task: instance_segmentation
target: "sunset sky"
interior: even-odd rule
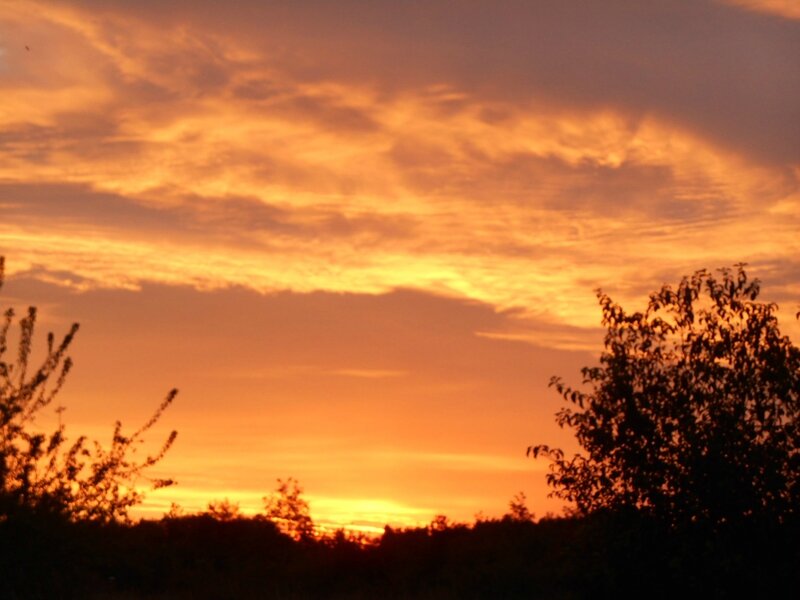
[[[417,524],[443,513],[456,520],[501,515],[516,492],[525,491],[533,513],[559,512],[563,504],[546,496],[546,462],[525,459],[526,446],[540,442],[576,450],[571,434],[552,420],[562,401],[546,384],[553,374],[579,384],[579,368],[595,361],[603,341],[594,289],[600,287],[628,308],[643,308],[647,293],[692,271],[744,262],[763,282],[764,298],[779,303],[782,329],[797,341],[800,297],[800,5],[794,0],[498,0],[296,0],[54,1],[0,0],[0,251],[8,266],[1,307],[37,305],[41,311],[39,344],[48,330],[64,334],[73,320],[82,324],[72,352],[76,365],[60,398],[69,432],[108,441],[116,418],[131,430],[142,424],[172,386],[181,391],[150,437],[156,446],[174,427],[180,436],[156,474],[175,477],[179,485],[150,494],[140,514],[158,516],[174,501],[193,511],[226,497],[253,513],[280,478],[295,477],[302,483],[316,521],[337,525]]]

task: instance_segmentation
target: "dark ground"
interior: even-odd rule
[[[466,525],[442,525],[406,530],[387,529],[382,537],[366,545],[341,533],[325,539],[297,542],[279,532],[271,522],[259,518],[221,521],[205,514],[128,525],[77,523],[33,515],[0,522],[0,599],[115,598],[187,599],[260,598],[290,599],[309,598],[365,599],[370,598],[645,598],[704,597],[709,598],[794,597],[800,587],[800,529],[796,523],[767,525],[747,523],[712,531],[697,525],[676,531],[635,515],[595,515],[591,517],[544,519],[535,523],[507,518]]]

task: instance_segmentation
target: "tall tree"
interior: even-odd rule
[[[567,459],[561,450],[539,445],[527,448],[532,456],[543,454],[552,458],[548,480],[556,496],[575,503],[581,512],[632,507],[675,523],[701,521],[717,524],[759,517],[780,521],[800,510],[800,349],[779,331],[775,304],[758,302],[759,281],[749,279],[742,264],[733,269],[720,269],[718,277],[704,270],[683,278],[676,290],[667,284],[651,295],[646,311],[629,313],[599,290],[598,296],[607,333],[599,365],[582,369],[584,387],[577,390],[555,376],[550,383],[569,404],[556,414],[558,425],[572,428],[584,452]]]

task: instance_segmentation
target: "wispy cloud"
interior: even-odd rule
[[[347,368],[345,369],[337,369],[330,371],[331,374],[339,376],[372,379],[380,379],[401,377],[407,374],[406,372],[397,370],[381,369],[369,369]]]

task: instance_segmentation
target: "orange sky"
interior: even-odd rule
[[[781,303],[784,329],[797,339],[800,329],[792,317],[800,295],[800,16],[793,0],[547,2],[242,1],[230,6],[208,0],[114,2],[0,0],[0,249],[9,271],[2,304],[40,306],[43,328],[64,332],[73,320],[83,325],[73,351],[77,367],[62,395],[69,429],[106,439],[116,418],[136,427],[173,385],[182,391],[159,427],[179,430],[178,442],[159,468],[180,485],[149,495],[145,510],[154,515],[175,500],[191,510],[226,496],[254,512],[280,476],[300,479],[318,521],[379,524],[427,522],[438,512],[467,521],[476,513],[501,514],[514,494],[523,489],[535,514],[561,509],[546,497],[545,464],[524,458],[530,443],[572,446],[571,436],[552,422],[560,400],[546,385],[552,374],[578,382],[580,369],[597,355],[602,337],[593,289],[601,287],[629,307],[641,307],[647,292],[690,271],[745,262],[764,281],[765,298]]]

